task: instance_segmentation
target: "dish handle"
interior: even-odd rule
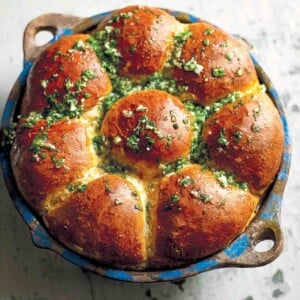
[[[43,50],[51,43],[52,43],[58,39],[63,35],[71,34],[74,33],[74,29],[78,24],[82,23],[85,19],[80,17],[70,15],[54,13],[50,13],[48,14],[44,14],[30,21],[27,25],[24,32],[23,38],[23,42],[24,62],[29,61],[34,61]],[[43,31],[47,31],[51,33],[53,37],[49,42],[41,46],[37,45],[35,39],[37,34]]]

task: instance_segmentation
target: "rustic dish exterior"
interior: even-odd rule
[[[181,58],[176,57],[174,65],[165,67],[178,84],[186,86],[185,91],[174,95],[153,88],[153,81],[151,88],[124,95],[101,117],[100,136],[110,140],[110,151],[118,162],[122,161],[127,166],[136,162],[135,175],[151,185],[148,201],[151,207],[147,212],[145,200],[139,194],[141,186],[131,172],[126,170],[125,179],[115,174],[91,173],[84,182],[79,184],[76,178],[94,167],[99,160],[92,153],[91,143],[85,132],[85,125],[95,117],[88,112],[100,96],[107,97],[111,91],[110,81],[102,68],[92,62],[93,74],[84,71],[91,70],[80,64],[73,80],[60,74],[60,66],[68,63],[68,52],[73,61],[75,55],[87,57],[95,55],[84,43],[86,35],[64,37],[47,49],[31,70],[21,112],[25,115],[33,111],[38,112],[48,106],[49,95],[60,88],[68,92],[83,73],[88,79],[82,90],[78,91],[78,100],[82,101],[84,93],[90,94],[82,104],[87,116],[86,120],[70,118],[72,122],[59,119],[59,123],[47,127],[45,120],[49,115],[28,125],[28,119],[19,122],[19,131],[12,152],[12,164],[20,191],[33,208],[42,214],[51,232],[70,248],[110,266],[135,269],[152,268],[169,268],[189,263],[222,249],[241,233],[253,217],[260,196],[264,194],[278,170],[283,146],[283,132],[278,112],[266,94],[260,91],[254,68],[243,45],[214,26],[203,22],[194,25],[181,25],[166,13],[152,8],[131,7],[114,14],[99,25],[98,29],[103,31],[114,22],[117,28],[127,25],[134,14],[151,16],[149,23],[158,24],[162,14],[163,22],[171,22],[170,32],[161,33],[162,40],[176,40],[175,28],[193,28],[202,27],[202,31],[193,32],[193,36],[201,32],[203,36],[194,41],[187,38],[181,50]],[[214,162],[203,168],[203,163],[191,158],[184,167],[172,169],[169,176],[162,171],[176,160],[182,162],[189,150],[195,137],[196,112],[190,109],[198,102],[203,105],[211,104],[212,113],[201,124],[204,128],[202,137],[208,146],[208,152]],[[131,56],[129,60],[137,62],[134,66],[123,62],[120,73],[138,80],[161,69],[172,57],[172,47],[168,44],[155,60],[160,63],[153,68],[151,62],[139,65],[139,54],[143,55],[143,43],[126,45],[126,36],[118,43],[123,57]],[[216,51],[218,66],[200,64],[197,58],[204,56],[189,52],[194,44],[196,49],[212,47]],[[222,43],[234,41],[234,54],[242,53],[243,59],[231,57],[220,48]],[[44,71],[48,59],[53,60],[59,50],[62,57],[60,64],[48,73]],[[250,192],[246,191],[243,183],[230,177],[230,183],[224,183],[225,170],[237,173],[237,178],[248,183]],[[240,163],[239,156],[267,167],[256,170],[254,165]],[[128,142],[133,135],[143,142],[135,148]],[[230,92],[236,92],[237,88],[244,95],[224,99]],[[161,132],[163,136],[175,136],[172,145],[160,138]],[[99,227],[91,219],[98,220],[101,207],[110,209],[102,211]],[[33,150],[34,141],[38,135],[39,153]],[[260,151],[262,145],[272,144],[265,154]],[[220,106],[214,108],[213,99],[223,99]],[[33,152],[38,155],[38,163],[32,167]],[[159,118],[165,119],[162,127],[153,128],[153,124],[159,124]],[[146,123],[144,128],[136,136],[136,127]],[[146,222],[150,229],[145,238],[144,226]],[[123,54],[121,49],[130,49],[133,45],[135,49]],[[45,195],[54,191],[55,195],[45,199]],[[39,157],[40,151],[44,146],[43,153],[47,157]],[[167,111],[166,115],[159,115],[165,107]],[[213,98],[208,98],[209,91],[213,91]],[[55,190],[58,186],[65,186],[61,191]],[[40,130],[41,126],[46,134],[44,138]],[[96,89],[97,79],[102,88]],[[107,235],[111,228],[115,235]],[[164,53],[169,47],[169,56]],[[223,39],[218,41],[219,32]],[[151,217],[146,220],[145,212]],[[182,62],[188,62],[186,69]],[[56,79],[63,78],[60,84]],[[62,152],[64,157],[57,157]],[[228,165],[228,161],[236,162]],[[215,37],[216,45],[212,41]]]

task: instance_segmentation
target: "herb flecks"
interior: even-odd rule
[[[84,52],[86,51],[87,45],[86,43],[81,40],[79,40],[73,45],[73,49],[78,50]]]
[[[102,155],[106,153],[108,151],[110,144],[109,140],[107,139],[105,135],[101,134],[103,135],[99,135],[93,138],[93,140],[92,140],[94,148],[97,154],[98,155]]]
[[[226,188],[230,185],[237,187],[242,190],[247,191],[248,191],[248,187],[247,183],[240,181],[236,179],[235,175],[222,170],[213,170],[214,175],[217,180],[221,186],[221,187]]]
[[[134,134],[130,136],[127,139],[126,143],[127,147],[135,151],[136,152],[140,151],[139,144],[140,139]]]
[[[213,34],[215,30],[211,28],[208,28],[204,30],[203,34],[205,35],[209,35]]]
[[[54,162],[55,168],[59,169],[63,167],[64,167],[64,161],[66,161],[62,158],[58,158],[58,157],[54,155],[51,157],[53,164]]]
[[[217,138],[218,143],[224,146],[227,146],[229,143],[225,135],[226,131],[226,129],[225,128],[221,128],[219,132],[218,139]]]
[[[14,122],[11,127],[3,128],[3,135],[1,139],[1,147],[8,146],[12,145],[14,140],[16,136],[16,125]]]
[[[220,67],[218,68],[213,68],[212,71],[212,76],[216,78],[221,78],[225,76],[226,74],[225,70],[223,69],[225,68]]]
[[[239,142],[240,142],[243,136],[242,132],[240,131],[236,131],[234,132],[233,133],[234,141],[238,143]]]
[[[192,184],[194,183],[194,179],[193,179],[189,176],[185,176],[182,178],[178,179],[178,183],[180,186],[187,187]]]
[[[204,193],[200,190],[192,190],[190,193],[192,196],[200,200],[204,203],[207,204],[205,203],[211,202],[212,197],[208,194]]]
[[[181,158],[173,162],[166,164],[160,164],[160,166],[159,166],[162,171],[162,172],[164,175],[172,173],[177,171],[181,169],[190,163],[190,161],[189,157],[184,157],[186,158]]]
[[[82,184],[76,183],[74,184],[68,184],[66,187],[68,191],[72,192],[77,191],[82,193],[86,190],[88,185],[86,184]]]
[[[172,66],[174,66],[189,72],[193,72],[197,74],[198,75],[202,72],[203,68],[203,66],[199,64],[198,64],[197,60],[194,56],[188,60],[182,59],[181,57],[182,53],[182,49],[188,38],[192,37],[192,32],[188,30],[186,30],[176,34],[174,37],[174,44],[173,49],[171,55],[169,59],[166,63],[165,66],[168,68]]]
[[[173,204],[174,203],[178,202],[180,198],[179,197],[177,194],[173,194],[170,196],[170,200]]]

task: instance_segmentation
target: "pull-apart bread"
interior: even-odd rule
[[[259,202],[274,179],[279,168],[283,150],[283,129],[279,114],[272,101],[259,81],[253,64],[243,43],[213,25],[203,22],[184,24],[165,11],[152,7],[131,6],[112,13],[90,34],[75,34],[61,37],[42,52],[30,71],[21,107],[21,116],[17,128],[17,134],[11,152],[11,162],[18,188],[26,201],[41,217],[52,235],[67,247],[104,265],[130,269],[158,269],[175,267],[195,261],[223,249],[242,233],[254,216]]]

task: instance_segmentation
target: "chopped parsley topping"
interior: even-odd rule
[[[203,45],[208,46],[209,46],[210,42],[210,40],[208,39],[204,39],[203,41]]]
[[[171,202],[174,203],[175,203],[179,201],[179,196],[176,194],[172,194],[170,197]]]
[[[169,67],[174,66],[189,72],[193,72],[197,74],[201,73],[203,69],[203,66],[197,63],[196,58],[194,57],[187,61],[181,58],[182,50],[183,46],[188,38],[192,37],[192,32],[188,30],[186,30],[175,34],[174,39],[174,44],[173,49],[171,55],[169,59],[164,66]]]
[[[91,70],[87,69],[82,72],[80,79],[73,83],[70,78],[66,78],[64,85],[65,91],[63,95],[59,95],[57,91],[55,91],[51,94],[46,93],[46,88],[48,84],[48,80],[45,79],[41,80],[41,85],[44,90],[44,97],[46,98],[49,105],[45,110],[40,113],[36,113],[32,112],[28,117],[23,127],[32,128],[36,124],[39,119],[45,119],[47,122],[47,126],[50,127],[54,123],[61,120],[66,119],[70,119],[78,117],[82,114],[83,108],[81,104],[79,104],[79,98],[82,97],[82,89],[86,87],[88,81],[97,77]],[[84,92],[83,97],[88,98],[91,96],[88,92]],[[58,101],[60,97],[62,100]]]
[[[127,77],[120,76],[118,69],[122,56],[117,47],[117,40],[120,30],[111,26],[107,26],[103,29],[98,31],[91,37],[87,41],[89,46],[96,54],[100,59],[102,67],[109,77],[112,83],[113,89],[109,95],[103,99],[101,103],[104,114],[111,108],[113,104],[121,98],[135,92],[143,90],[155,89],[162,90],[174,95],[180,94],[186,91],[187,87],[176,84],[174,80],[159,72],[153,74],[145,80],[144,79],[139,82],[134,81]],[[193,59],[190,61],[185,62],[185,68],[198,72],[199,68]],[[190,35],[190,33],[182,33],[174,38],[177,44],[182,44]],[[137,50],[134,44],[130,50],[133,51]],[[111,20],[113,24],[114,17]],[[115,15],[119,17],[120,19],[120,15]]]
[[[188,176],[184,176],[184,177],[178,180],[178,184],[182,186],[187,187],[192,184],[194,183],[194,179],[193,179]]]
[[[68,184],[67,187],[67,189],[71,192],[77,191],[82,193],[83,192],[85,191],[88,185],[86,184]]]
[[[203,31],[204,35],[211,35],[215,30],[211,28],[206,28],[208,29],[205,29],[204,33]]]
[[[191,195],[196,198],[200,200],[204,203],[207,203],[211,201],[211,196],[207,194],[203,193],[199,190],[200,191],[194,191],[194,190],[190,192]]]
[[[189,164],[189,158],[187,157],[183,158],[181,158],[173,162],[166,164],[160,164],[160,168],[162,171],[164,175],[169,174],[173,172],[175,172],[181,169],[185,166]]]
[[[232,62],[232,56],[228,54],[225,54],[225,58],[229,61]]]
[[[105,172],[113,174],[119,174],[123,176],[121,177],[126,177],[126,175],[130,169],[129,168],[129,167],[123,165],[117,162],[112,159],[107,159],[109,160],[105,160],[105,162],[100,165],[100,168],[104,170]]]
[[[126,145],[131,149],[137,152],[140,150],[140,149],[138,144],[140,140],[135,134],[130,136],[127,139]]]
[[[175,80],[167,78],[161,73],[155,72],[157,73],[155,73],[149,77],[145,84],[144,89],[148,90],[149,89],[156,89],[160,90],[165,91],[173,95],[177,95],[182,93],[186,91],[187,90],[187,86],[183,86],[179,85],[175,82]]]
[[[247,191],[248,190],[248,186],[247,183],[243,182],[237,180],[234,174],[231,174],[226,172],[222,170],[217,170],[219,171],[213,171],[215,177],[219,183],[223,188],[227,188],[229,184],[230,185],[235,186],[242,190]]]
[[[200,74],[202,72],[203,68],[203,66],[197,63],[197,62],[195,58],[196,57],[192,57],[189,61],[182,60],[182,64],[181,68],[182,68],[186,71],[193,72],[197,74]]]
[[[226,132],[225,128],[222,128],[219,133],[218,139],[218,143],[222,145],[227,146],[229,143],[225,135],[225,130]]]
[[[87,47],[87,44],[81,40],[79,40],[73,45],[73,49],[85,52]]]
[[[103,134],[101,135],[94,137],[92,141],[93,143],[94,148],[97,154],[97,155],[101,155],[106,153],[110,145],[109,141]]]
[[[36,123],[42,118],[42,114],[40,113],[35,112],[31,112],[27,118],[26,117],[26,121],[22,126],[26,128],[33,128]]]
[[[219,45],[222,47],[228,47],[228,40],[226,40],[224,41]]]
[[[221,78],[225,76],[225,72],[224,68],[220,67],[221,68],[216,68],[212,69],[212,76],[216,78]]]
[[[130,47],[130,51],[133,52],[135,52],[137,47],[135,46],[137,45],[131,45]]]
[[[39,154],[42,150],[43,148],[47,147],[47,142],[48,136],[47,132],[40,132],[42,133],[37,133],[33,140],[31,145],[30,150],[31,151],[35,154]]]
[[[191,150],[190,154],[192,162],[200,163],[201,165],[205,165],[209,159],[209,155],[208,153],[207,146],[204,142],[201,137],[203,127],[206,120],[214,113],[221,109],[224,105],[235,102],[242,96],[242,92],[233,92],[226,97],[214,103],[210,106],[203,107],[199,105],[195,104],[191,102],[186,102],[185,105],[186,109],[192,114],[193,118],[192,126],[193,124],[194,137],[192,141]]]
[[[54,154],[51,158],[53,163],[54,163],[55,167],[58,168],[62,168],[64,165],[64,159],[62,158],[57,158]]]
[[[117,48],[117,44],[116,39],[118,33],[116,31],[112,26],[105,26],[103,30],[98,31],[91,37],[87,39],[88,44],[94,51],[99,58],[101,62],[102,67],[108,74],[111,79],[115,79],[118,75],[118,71],[117,69],[121,59],[121,55]]]
[[[74,88],[74,83],[68,78],[66,78],[65,83],[65,87],[68,92],[73,86]]]
[[[86,82],[87,81],[93,79],[97,77],[98,76],[89,69],[87,69],[83,71],[81,75],[82,80]]]
[[[235,131],[237,132],[233,132],[233,134],[235,142],[240,142],[242,138],[243,135],[241,131]]]

